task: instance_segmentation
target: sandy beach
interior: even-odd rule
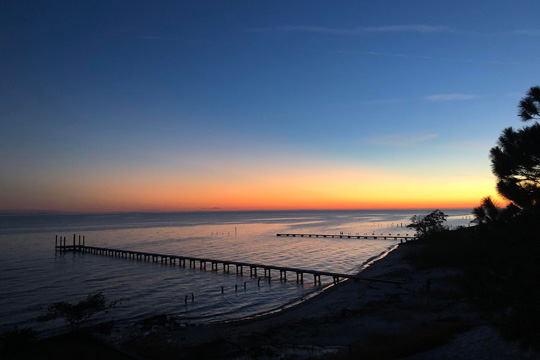
[[[409,243],[400,246],[361,272],[362,276],[378,279],[405,279],[404,283],[398,284],[375,281],[343,282],[312,298],[291,308],[255,319],[208,325],[190,325],[179,323],[169,318],[158,323],[135,327],[117,343],[118,347],[139,357],[148,359],[167,358],[189,359],[194,358],[247,359],[303,359],[319,357],[356,358],[367,356],[371,358],[444,359],[540,359],[539,353],[521,349],[518,344],[507,342],[466,303],[459,289],[457,281],[459,273],[452,269],[419,269],[412,266],[411,257],[421,247],[422,243]]]

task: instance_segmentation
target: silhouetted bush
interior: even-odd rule
[[[459,322],[450,323],[440,322],[415,328],[405,333],[377,333],[370,335],[366,344],[340,352],[327,358],[334,360],[362,359],[377,360],[386,360],[399,359],[403,357],[410,356],[447,344],[459,333],[470,330],[470,325],[465,323]]]
[[[540,221],[540,216],[534,211],[527,211],[502,223],[496,223],[444,232],[435,233],[429,236],[424,243],[422,252],[414,259],[419,267],[438,267],[443,266],[460,268],[463,272],[461,283],[465,295],[484,315],[500,328],[502,334],[510,339],[519,339],[524,343],[540,350],[540,230],[537,225]]]
[[[76,331],[90,318],[96,314],[107,310],[116,306],[117,301],[106,304],[104,295],[99,293],[92,295],[88,295],[87,298],[74,305],[64,301],[55,303],[49,306],[46,314],[38,317],[38,321],[50,321],[59,318],[65,319],[70,325],[71,331]]]
[[[438,209],[431,212],[430,214],[423,216],[414,215],[411,219],[411,224],[408,224],[407,227],[415,229],[418,238],[422,239],[432,234],[443,231],[449,229],[443,224],[448,216]]]

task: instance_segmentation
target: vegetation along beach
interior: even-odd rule
[[[536,73],[540,57],[538,16],[540,4],[537,0],[474,2],[462,0],[305,1],[74,1],[0,2],[0,170],[0,359],[221,359],[225,360],[368,359],[372,360],[471,359],[540,359],[540,85]]]

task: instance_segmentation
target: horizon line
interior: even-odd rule
[[[450,206],[448,207],[411,207],[389,208],[385,207],[369,208],[322,208],[274,209],[202,209],[180,210],[153,210],[149,209],[133,210],[99,211],[87,211],[65,210],[0,210],[0,215],[47,215],[51,214],[80,215],[107,214],[115,214],[152,213],[156,214],[173,213],[201,213],[224,212],[267,212],[290,211],[366,211],[370,210],[383,211],[410,210],[433,210],[437,209],[444,210],[459,210],[472,209],[474,207]]]

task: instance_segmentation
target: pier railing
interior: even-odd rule
[[[398,284],[406,282],[402,279],[394,279],[372,278],[359,275],[297,268],[236,261],[220,260],[206,258],[176,255],[102,247],[88,246],[85,243],[85,236],[79,236],[78,239],[74,233],[72,243],[66,243],[66,237],[60,237],[56,236],[55,247],[55,251],[60,252],[77,252],[121,258],[132,259],[148,262],[150,261],[163,264],[176,265],[185,268],[207,270],[208,264],[212,271],[219,272],[220,267],[224,273],[230,273],[230,267],[233,266],[237,275],[244,275],[244,269],[249,271],[250,277],[258,277],[258,271],[262,271],[266,280],[271,281],[273,272],[274,274],[278,272],[280,281],[287,281],[287,272],[296,274],[296,283],[304,283],[304,275],[309,275],[313,276],[315,285],[321,285],[321,276],[331,277],[336,285],[342,280],[349,279],[356,281],[372,281]]]

